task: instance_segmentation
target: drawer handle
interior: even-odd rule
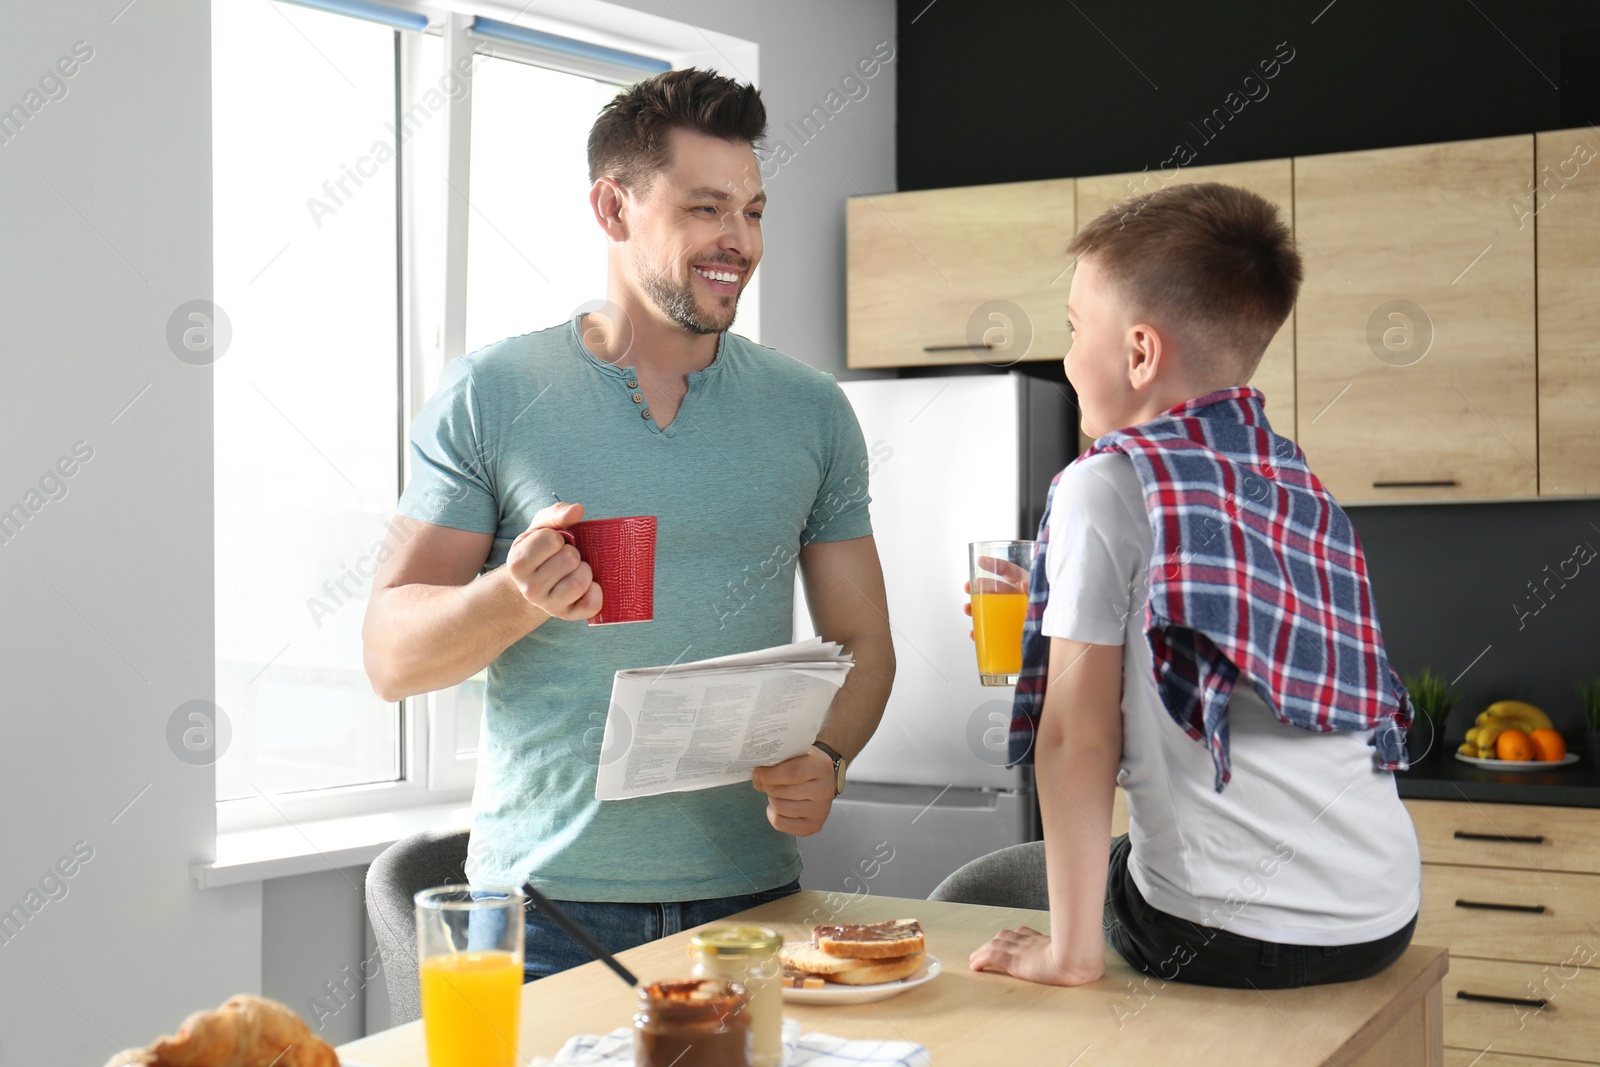
[[[923,352],[959,351],[976,350],[981,351],[992,350],[995,346],[984,343],[972,344],[927,345],[923,346]]]
[[[1531,905],[1488,902],[1479,902],[1456,899],[1455,906],[1459,908],[1468,908],[1498,910],[1543,914],[1547,911],[1545,905]]]
[[[1455,839],[1509,843],[1543,844],[1545,840],[1544,835],[1518,835],[1488,834],[1459,831],[1454,832]]]
[[[1376,489],[1430,487],[1456,487],[1460,483],[1454,479],[1442,479],[1440,480],[1396,481],[1374,481],[1371,486]]]
[[[1547,999],[1533,999],[1479,994],[1458,990],[1456,995],[1458,999],[1474,1001],[1505,1004],[1540,1009],[1544,1009],[1548,1004]]]

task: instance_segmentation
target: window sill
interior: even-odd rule
[[[216,861],[191,865],[191,873],[202,890],[367,864],[393,843],[416,832],[469,828],[471,819],[471,804],[456,803],[414,807],[397,811],[334,819],[302,822],[289,826],[217,834]]]

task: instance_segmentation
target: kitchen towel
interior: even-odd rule
[[[1403,738],[1411,720],[1410,696],[1386,657],[1360,542],[1346,514],[1310,470],[1298,445],[1272,432],[1265,416],[1261,391],[1238,385],[1186,401],[1137,426],[1104,434],[1074,462],[1109,451],[1128,455],[1140,476],[1153,536],[1144,629],[1162,702],[1179,726],[1210,749],[1219,793],[1229,779],[1227,705],[1241,672],[1283,722],[1313,732],[1372,730],[1379,765],[1387,770],[1407,767]],[[1023,642],[1023,666],[1014,697],[1010,750],[1011,763],[1029,762],[1046,689],[1050,640],[1039,630],[1049,591],[1047,572],[1050,504],[1048,500],[1032,572]]]
[[[785,1048],[784,1067],[931,1067],[931,1057],[924,1047],[907,1041],[849,1040],[817,1032],[801,1035],[798,1021],[785,1018],[783,1038]],[[553,1060],[536,1059],[529,1067],[598,1067],[602,1065],[629,1067],[633,1064],[633,1029],[623,1026],[605,1035],[580,1035],[570,1038]]]

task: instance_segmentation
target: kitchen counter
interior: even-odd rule
[[[1406,771],[1396,773],[1399,796],[1403,798],[1594,808],[1600,808],[1600,768],[1590,762],[1588,752],[1579,751],[1580,761],[1566,768],[1537,772],[1504,772],[1485,769],[1457,760],[1453,752],[1444,753],[1438,759],[1428,759]]]

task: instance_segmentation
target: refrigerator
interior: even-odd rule
[[[969,541],[1035,538],[1051,478],[1077,454],[1077,409],[1068,384],[1013,372],[840,382],[858,417],[868,448],[871,523],[884,574],[897,671],[885,713],[870,743],[849,766],[847,784],[820,833],[799,839],[803,887],[842,894],[923,898],[961,864],[997,849],[1040,837],[1030,767],[1005,767],[1013,688],[980,685],[969,620],[963,613]],[[796,636],[802,640],[814,635],[802,588],[796,583]]]

